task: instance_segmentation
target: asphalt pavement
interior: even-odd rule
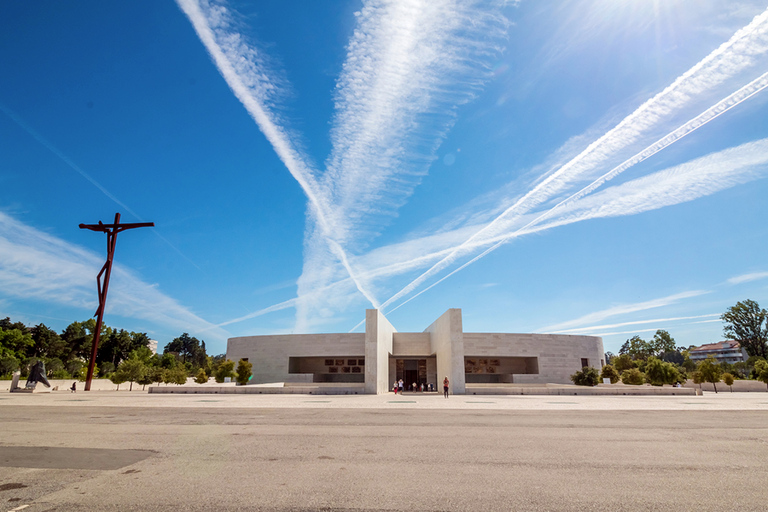
[[[259,395],[156,395],[122,392],[23,394],[0,393],[0,511],[159,510],[254,510],[277,511],[332,510],[534,510],[665,510],[767,510],[768,497],[768,393],[723,393],[692,397],[526,397],[450,396],[420,394],[365,396]]]

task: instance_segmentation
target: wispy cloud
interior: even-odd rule
[[[372,1],[366,2],[357,15],[358,21],[337,86],[334,118],[331,131],[332,149],[322,181],[332,200],[337,241],[354,249],[363,248],[388,222],[427,171],[441,142],[454,121],[457,107],[468,100],[490,76],[490,58],[499,51],[497,46],[507,24],[494,3],[414,0],[403,2]],[[327,297],[318,302],[311,299],[313,290],[327,286],[337,274],[320,237],[313,235],[314,227],[310,223],[305,245],[305,263],[298,290],[297,329],[307,330],[309,321],[331,311]]]
[[[740,284],[744,283],[763,279],[768,278],[768,272],[756,272],[752,273],[744,274],[730,278],[727,281],[728,284]]]
[[[275,108],[275,101],[281,84],[273,78],[275,74],[266,63],[268,59],[237,30],[232,13],[225,2],[201,0],[177,0],[177,4],[187,16],[223,78],[272,146],[280,159],[307,196],[311,217],[318,227],[332,253],[342,264],[362,294],[372,303],[378,304],[370,293],[362,287],[348,263],[346,251],[339,242],[337,234],[344,230],[334,224],[338,219],[334,214],[327,192],[318,181],[317,172],[306,155],[299,150],[298,137],[286,128]]]
[[[614,316],[624,315],[671,305],[683,300],[694,297],[700,296],[710,292],[702,290],[694,290],[679,293],[651,300],[630,304],[624,304],[601,310],[588,314],[573,320],[544,327],[538,330],[538,332],[558,332],[584,325],[595,323]]]
[[[768,9],[717,49],[678,78],[668,87],[646,102],[612,129],[589,145],[578,155],[549,174],[503,212],[447,255],[383,303],[385,308],[397,300],[412,292],[429,278],[448,267],[458,259],[474,250],[478,243],[494,238],[509,230],[509,224],[522,215],[552,199],[586,177],[591,176],[607,162],[644,137],[650,135],[698,96],[713,89],[754,65],[758,56],[768,51]],[[768,73],[742,87],[735,93],[717,103],[698,116],[593,182],[566,200],[577,199],[590,192],[612,177],[660,150],[760,91],[768,85]],[[472,261],[476,260],[491,251],[493,247]]]
[[[719,317],[721,314],[709,314],[705,315],[687,316],[681,317],[659,318],[646,320],[642,320],[610,324],[596,325],[576,328],[556,331],[552,333],[564,334],[587,333],[593,333],[605,329],[613,329],[633,325],[656,324],[665,323],[704,318]]]
[[[96,310],[96,276],[104,261],[102,257],[24,224],[0,211],[0,288],[6,296],[34,299],[90,310]],[[188,332],[197,332],[209,329],[213,325],[199,317],[173,299],[159,291],[156,286],[147,283],[119,264],[114,264],[106,313],[144,320],[165,327],[169,326]],[[211,329],[210,333],[216,340],[225,340],[229,333],[221,329]]]

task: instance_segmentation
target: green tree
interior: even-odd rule
[[[682,379],[676,367],[672,363],[664,362],[655,357],[649,357],[645,369],[647,379],[653,386],[660,386],[666,384],[674,384]]]
[[[733,393],[732,386],[734,382],[734,377],[732,374],[728,373],[723,373],[722,378],[723,381],[730,389]]]
[[[642,385],[645,381],[645,376],[639,369],[635,368],[631,368],[622,372],[621,377],[622,383],[629,385]]]
[[[759,356],[768,359],[768,312],[760,307],[757,302],[751,300],[739,301],[735,306],[730,307],[720,318],[725,322],[723,333],[726,338],[737,340],[750,356]]]
[[[146,366],[146,370],[140,378],[136,380],[137,384],[142,385],[142,390],[146,389],[146,385],[149,385],[156,381],[152,380],[154,379],[152,368]]]
[[[649,356],[654,355],[654,350],[652,345],[648,342],[636,335],[626,341],[622,346],[620,350],[621,355],[627,354],[634,360],[646,360]]]
[[[58,334],[41,323],[32,328],[30,333],[34,342],[34,346],[32,355],[40,357],[44,357],[64,359],[69,355],[66,344]]]
[[[620,375],[612,365],[608,364],[603,367],[601,373],[601,380],[603,383],[605,379],[610,379],[611,383],[618,383],[620,379]]]
[[[175,355],[172,353],[166,352],[168,353],[164,353],[160,360],[160,366],[165,369],[172,369],[178,367],[179,363]]]
[[[153,365],[153,357],[154,355],[151,350],[147,347],[143,346],[139,346],[131,351],[129,355],[131,358],[135,357],[141,360],[146,365]]]
[[[53,378],[54,373],[64,370],[64,363],[58,358],[55,357],[45,360],[45,365],[46,371],[51,378]]]
[[[234,369],[235,363],[232,361],[227,359],[219,364],[214,373],[214,377],[217,383],[221,383],[225,382],[225,378],[229,377],[231,378],[235,376]]]
[[[236,382],[240,385],[246,385],[250,377],[251,377],[252,363],[244,359],[240,359],[237,366],[236,373]]]
[[[209,378],[204,369],[200,368],[195,378],[195,382],[199,384],[203,384],[207,383]]]
[[[130,382],[130,387],[129,391],[132,391],[132,384],[142,378],[147,371],[145,364],[137,357],[123,360],[119,365],[117,371],[122,372],[126,379],[126,380]]]
[[[11,330],[15,329],[19,330],[23,333],[29,333],[29,329],[21,322],[12,322],[9,317],[3,318],[5,319],[0,319],[0,331],[5,330]]]
[[[19,359],[26,358],[35,344],[30,334],[19,329],[0,330],[0,357],[10,356]]]
[[[167,384],[172,384],[182,385],[186,384],[187,379],[188,375],[186,370],[183,366],[178,366],[172,369],[167,369],[163,371],[163,381]]]
[[[612,364],[617,371],[617,372],[621,373],[625,371],[637,367],[636,363],[634,362],[629,354],[623,354],[614,358]]]
[[[163,383],[164,381],[163,377],[165,369],[160,366],[150,366],[147,377],[151,379],[150,383]]]
[[[83,361],[76,359],[71,359],[65,363],[65,368],[73,377],[79,375],[84,367]]]
[[[110,361],[106,361],[98,364],[99,372],[98,377],[103,378],[107,377],[110,373],[114,372],[116,368]]]
[[[197,338],[189,336],[189,333],[183,333],[180,337],[176,338],[170,343],[165,346],[164,353],[175,353],[180,357],[183,363],[190,362],[196,367],[200,367],[206,365],[207,356],[205,346],[205,342],[200,342]]]
[[[119,392],[119,385],[127,381],[127,379],[126,375],[122,372],[118,370],[118,371],[113,372],[109,377],[109,379],[112,383],[117,385],[117,389]]]
[[[693,372],[692,373],[691,377],[694,384],[698,384],[701,390],[701,385],[703,381],[702,374],[697,370]]]
[[[702,382],[712,382],[716,393],[717,394],[716,383],[720,381],[722,371],[720,367],[717,363],[714,357],[710,356],[698,364],[697,370],[701,376]]]
[[[5,375],[10,374],[20,368],[20,361],[15,357],[9,355],[5,356],[0,356],[0,375]]]
[[[657,357],[662,355],[662,354],[674,352],[676,351],[675,341],[666,330],[657,330],[653,338],[650,343],[652,349]]]
[[[756,379],[765,383],[768,387],[768,362],[764,360],[757,360],[755,363],[754,368]]]

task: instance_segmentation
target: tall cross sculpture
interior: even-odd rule
[[[115,217],[114,224],[103,224],[100,220],[98,224],[79,224],[79,228],[93,230],[91,231],[103,232],[107,234],[107,259],[97,277],[97,285],[99,304],[98,308],[95,314],[97,318],[93,340],[92,352],[87,374],[84,390],[90,391],[94,371],[97,352],[103,320],[103,315],[105,307],[107,293],[111,272],[116,242],[116,237],[119,232],[129,229],[144,227],[155,227],[153,222],[140,223],[120,224],[120,213],[116,213]],[[102,276],[104,276],[104,280],[102,285]]]

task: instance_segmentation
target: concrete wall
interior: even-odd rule
[[[587,358],[590,366],[600,369],[600,362],[605,356],[601,337],[543,334],[487,333],[463,333],[465,357],[538,357],[539,374],[528,374],[514,375],[514,383],[552,383],[571,384],[570,375],[581,369],[581,358]]]
[[[366,358],[366,372],[369,364],[365,348],[365,333],[336,333],[332,334],[272,335],[229,338],[227,345],[227,358],[236,362],[242,358],[247,358],[253,365],[253,384],[275,382],[291,382],[292,378],[289,372],[289,356],[304,357],[355,358],[365,354]]]
[[[396,331],[382,313],[375,309],[367,309],[366,314],[366,331],[364,336],[366,365],[365,366],[365,392],[369,394],[381,394],[386,393],[391,385],[389,381],[389,355],[392,351],[392,345],[393,335]]]
[[[465,394],[464,355],[464,342],[461,313],[461,309],[453,309],[447,311],[424,331],[430,333],[431,352],[436,355],[437,375],[437,389],[442,390],[443,379],[447,376],[450,381],[450,394]]]
[[[432,355],[431,342],[431,338],[430,334],[426,332],[422,333],[401,333],[395,332],[393,336],[393,348],[392,352],[393,356],[397,358],[412,357],[416,356],[421,357]]]

